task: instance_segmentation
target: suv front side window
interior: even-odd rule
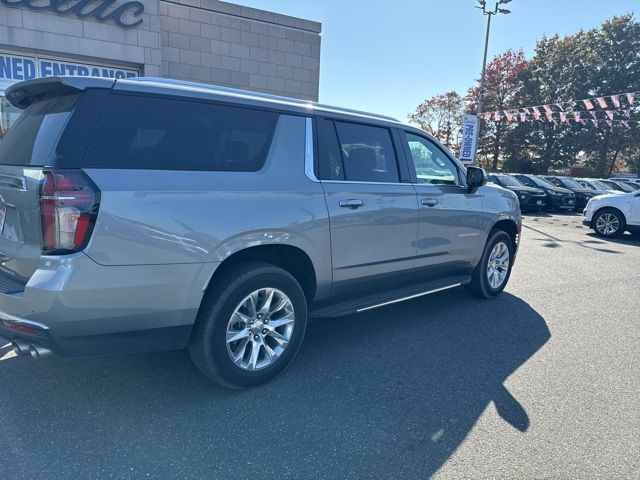
[[[409,132],[405,132],[405,136],[409,153],[415,169],[418,183],[423,184],[450,185],[461,185],[460,177],[458,169],[443,151],[430,141],[423,137]]]

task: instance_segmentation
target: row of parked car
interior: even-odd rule
[[[488,175],[489,181],[514,192],[518,197],[522,211],[538,211],[547,210],[560,211],[564,210],[573,211],[583,211],[590,199],[600,195],[609,194],[620,194],[631,193],[640,190],[640,183],[632,179],[605,179],[577,178],[562,176],[510,173],[496,173]]]

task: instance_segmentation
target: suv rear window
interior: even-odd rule
[[[17,119],[0,142],[0,164],[26,166],[41,166],[46,165],[73,111],[78,95],[66,95],[52,98],[35,103],[24,110]]]
[[[86,167],[105,168],[193,170],[250,172],[259,170],[264,166],[278,118],[278,113],[239,107],[231,107],[202,102],[126,95],[111,95],[101,116],[83,164]]]

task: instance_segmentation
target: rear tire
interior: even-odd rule
[[[626,229],[626,220],[621,212],[612,208],[604,208],[594,213],[592,221],[592,227],[597,235],[606,238],[612,238],[622,235]]]
[[[242,389],[252,387],[268,381],[282,373],[295,357],[303,340],[307,322],[307,304],[303,290],[295,278],[288,272],[274,265],[258,262],[235,265],[213,280],[215,284],[207,295],[198,315],[189,348],[192,360],[202,373],[223,386],[234,389]]]
[[[468,292],[481,298],[492,298],[500,294],[504,289],[508,282],[513,264],[514,247],[510,236],[504,230],[494,230],[490,235],[479,263],[473,273],[471,282],[465,286]],[[506,264],[504,260],[506,257]]]

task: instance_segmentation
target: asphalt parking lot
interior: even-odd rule
[[[609,242],[589,234],[577,215],[526,215],[521,251],[506,294],[492,301],[476,300],[460,288],[353,317],[312,322],[298,358],[283,376],[260,388],[245,392],[229,392],[207,382],[195,369],[184,351],[103,358],[31,360],[0,349],[0,475],[3,479],[62,478],[329,478],[396,479],[453,478],[640,478],[640,240],[629,237]]]

